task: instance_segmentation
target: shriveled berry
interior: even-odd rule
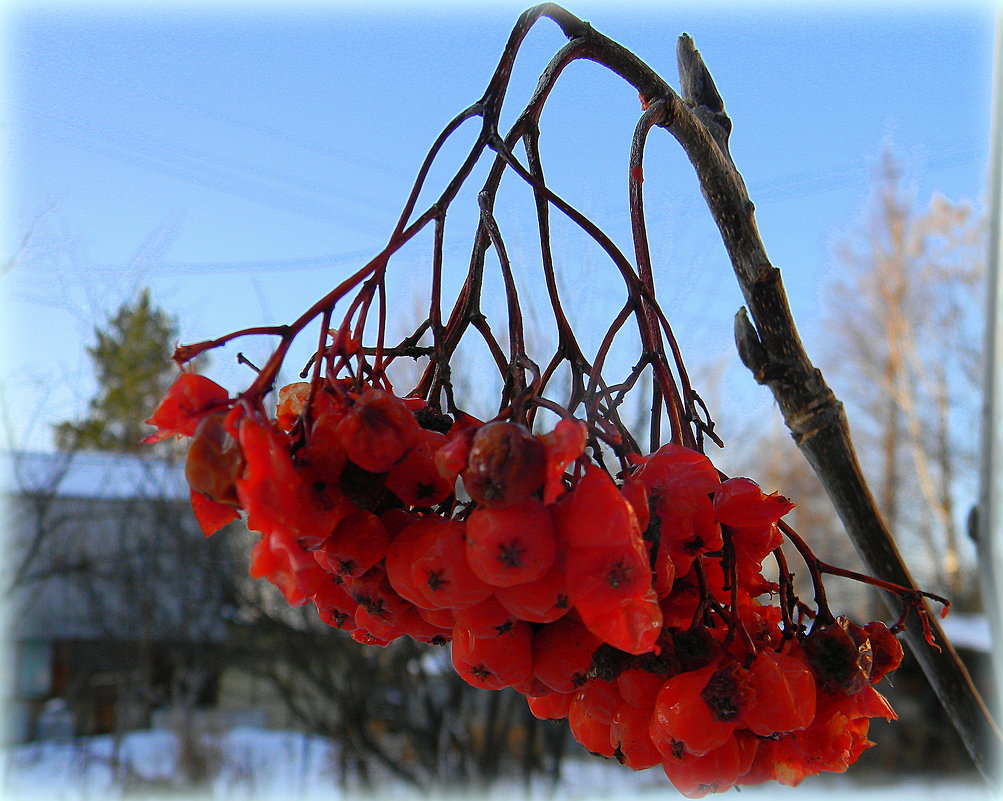
[[[551,505],[564,491],[564,474],[567,466],[583,455],[587,438],[587,425],[581,420],[561,419],[553,431],[540,437],[545,449],[545,475],[544,502]]]
[[[804,646],[805,654],[819,684],[826,692],[854,695],[869,684],[873,660],[871,644],[864,630],[844,617],[838,617],[834,623],[814,631],[805,639]]]
[[[144,439],[143,443],[152,444],[176,436],[192,437],[200,421],[208,414],[227,405],[229,398],[228,391],[207,377],[194,373],[184,372],[175,380],[150,418],[145,423],[155,426],[158,430]]]
[[[464,486],[471,498],[483,506],[500,508],[523,501],[543,484],[545,476],[545,453],[543,444],[522,425],[509,421],[494,421],[478,429],[471,442],[466,469],[462,473]]]
[[[189,486],[215,502],[238,508],[240,503],[237,493],[236,482],[244,467],[244,458],[237,441],[228,431],[225,424],[226,411],[217,411],[207,415],[198,423],[186,458],[185,475]]]
[[[898,668],[904,656],[902,645],[883,622],[875,621],[866,624],[863,628],[867,635],[871,645],[872,653],[872,664],[870,678],[870,683],[874,684],[881,680],[884,676]]]

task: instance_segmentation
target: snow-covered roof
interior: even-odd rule
[[[183,463],[178,461],[132,455],[94,452],[57,453],[22,452],[0,452],[0,493],[9,496],[52,492],[56,496],[99,499],[123,499],[140,497],[183,500],[189,498],[189,490],[184,477]]]
[[[940,621],[942,627],[949,640],[955,648],[965,648],[985,653],[992,653],[993,645],[991,627],[987,618],[984,614],[971,614],[951,612],[946,618]]]

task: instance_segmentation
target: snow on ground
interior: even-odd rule
[[[175,736],[168,730],[137,731],[124,737],[117,751],[112,736],[32,743],[12,748],[6,753],[0,780],[0,797],[6,801],[104,801],[125,798],[141,801],[287,801],[380,801],[387,798],[396,801],[556,801],[670,801],[681,798],[657,769],[636,774],[611,762],[595,759],[566,761],[561,784],[554,790],[544,783],[529,788],[510,782],[487,791],[417,796],[405,787],[388,785],[376,793],[355,793],[339,788],[333,768],[333,750],[329,742],[314,736],[242,727],[210,739],[209,744],[222,756],[222,765],[208,792],[196,795],[179,791],[170,784],[179,748]],[[715,797],[735,801],[836,801],[850,796],[853,801],[990,801],[999,797],[978,784],[958,782],[912,782],[863,787],[844,776],[820,776],[794,789],[771,784],[746,788]]]

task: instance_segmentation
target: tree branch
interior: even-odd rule
[[[768,260],[754,220],[754,207],[726,149],[704,121],[709,117],[720,127],[724,107],[679,105],[667,127],[687,151],[699,177],[703,193],[721,233],[752,318],[742,309],[736,317],[736,343],[742,360],[758,381],[771,389],[794,440],[819,477],[853,543],[875,577],[911,588],[916,587],[867,485],[854,449],[844,409],[804,350],[791,313],[779,271]],[[988,778],[994,769],[990,762],[993,741],[1001,735],[965,668],[933,616],[929,618],[941,651],[929,647],[920,628],[910,626],[903,635],[980,771]],[[679,40],[681,85],[698,87],[686,98],[699,103],[710,78],[688,74],[690,70],[707,71],[688,36]]]

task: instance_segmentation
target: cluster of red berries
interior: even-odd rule
[[[793,507],[783,496],[765,494],[749,478],[724,479],[705,455],[670,443],[646,457],[635,456],[619,482],[585,456],[587,428],[580,420],[564,419],[548,434],[534,435],[520,423],[445,416],[419,399],[401,399],[388,390],[355,382],[298,383],[282,388],[274,419],[197,373],[182,373],[149,422],[159,428],[150,441],[178,435],[192,438],[185,467],[196,515],[208,536],[244,511],[248,527],[261,535],[252,551],[251,574],[271,581],[292,605],[314,603],[322,620],[362,643],[383,646],[401,636],[451,647],[453,668],[468,683],[487,690],[512,687],[524,695],[537,718],[568,720],[571,733],[587,749],[638,770],[660,765],[679,791],[690,797],[773,779],[791,786],[820,771],[844,771],[866,747],[869,719],[896,715],[872,685],[901,662],[902,648],[886,626],[817,618],[806,628],[789,589],[763,577],[763,561],[782,544],[777,521]]]

